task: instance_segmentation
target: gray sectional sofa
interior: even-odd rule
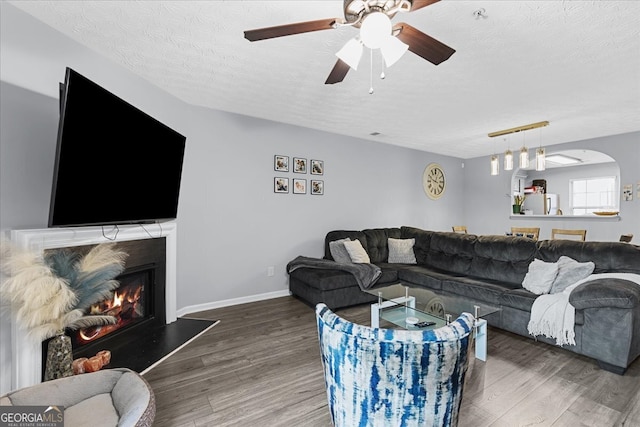
[[[438,232],[403,226],[399,228],[383,228],[358,231],[339,230],[329,232],[325,238],[325,259],[332,260],[329,243],[344,238],[360,240],[372,263],[380,267],[383,272],[373,287],[399,282],[414,286],[422,286],[500,306],[501,311],[486,318],[490,325],[524,336],[531,337],[527,327],[536,295],[521,287],[530,264],[535,258],[547,262],[556,262],[563,255],[580,262],[592,261],[595,265],[594,273],[627,273],[640,274],[640,246],[616,242],[581,242],[566,240],[552,240],[536,241],[521,237],[499,236],[480,236],[447,232]],[[575,345],[564,345],[567,350],[596,359],[601,368],[620,374],[640,355],[640,285],[629,280],[609,278],[588,281],[576,287],[570,294],[569,301],[575,308]],[[322,301],[333,309],[372,302],[376,299],[361,290],[352,274],[339,269],[299,268],[289,272],[290,292],[312,306]],[[417,264],[394,264],[388,262],[388,238],[403,239],[415,239],[414,251]],[[554,340],[538,335],[537,340],[556,345]]]

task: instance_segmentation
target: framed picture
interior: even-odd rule
[[[293,193],[296,194],[306,194],[306,179],[293,179]]]
[[[294,173],[306,173],[307,171],[307,159],[294,157],[293,160],[294,165],[293,170]]]
[[[321,180],[311,180],[311,194],[314,195],[323,195],[324,193],[324,182]]]
[[[323,175],[324,169],[324,164],[322,160],[313,160],[312,158],[311,163],[311,174],[319,175]]]
[[[288,193],[289,191],[289,178],[281,177],[275,177],[274,180],[274,192],[277,193]]]
[[[288,172],[289,170],[289,156],[275,155],[274,158],[274,170],[277,171],[284,172]]]

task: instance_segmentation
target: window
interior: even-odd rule
[[[616,210],[617,206],[616,191],[616,176],[609,176],[607,177],[601,177],[570,180],[570,196],[572,215],[583,215],[593,213],[594,211],[609,210]]]

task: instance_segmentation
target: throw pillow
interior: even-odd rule
[[[551,289],[558,272],[558,265],[555,263],[548,263],[538,259],[534,259],[534,261],[530,263],[527,273],[523,281],[522,285],[524,288],[537,295],[547,294]]]
[[[587,262],[581,263],[567,256],[561,256],[558,261],[558,273],[551,288],[550,293],[554,294],[562,291],[569,286],[587,277],[592,274],[595,268],[595,264],[592,262]]]
[[[331,255],[334,260],[339,263],[352,263],[351,258],[344,245],[344,242],[351,240],[349,238],[341,239],[329,242],[329,247]]]
[[[415,238],[407,239],[400,239],[388,238],[388,245],[389,251],[388,262],[391,263],[416,264],[416,258],[413,249],[415,242]]]
[[[343,244],[349,255],[353,263],[370,263],[370,258],[359,240],[355,239],[357,240],[351,241],[347,241],[343,243]]]

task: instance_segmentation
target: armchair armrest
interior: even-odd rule
[[[601,307],[630,308],[634,308],[640,306],[640,286],[633,282],[624,279],[608,278],[603,278],[586,282],[576,287],[570,294],[569,301],[576,309],[597,308]]]

